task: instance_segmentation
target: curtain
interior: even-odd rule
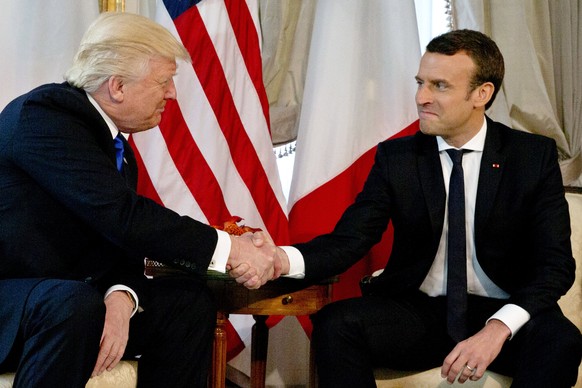
[[[296,138],[299,113],[302,101],[309,47],[311,39],[316,1],[312,0],[303,1],[289,0],[260,0],[259,5],[263,44],[262,48],[264,84],[269,98],[273,144],[282,144],[290,142]]]
[[[262,49],[263,61],[263,77],[270,105],[272,139],[274,145],[284,144],[297,139],[298,120],[302,104],[308,58],[317,0],[259,0],[261,28],[263,32],[263,45]],[[414,0],[418,24],[421,51],[431,38],[449,29],[450,19],[450,4],[445,0]]]
[[[577,0],[451,0],[455,28],[470,28],[484,32],[497,42],[505,58],[506,74],[502,89],[488,114],[493,118],[517,129],[547,136],[555,140],[559,150],[560,164],[565,185],[582,186],[582,74],[580,70],[582,27],[580,23],[582,7]]]

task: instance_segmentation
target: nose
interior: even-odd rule
[[[424,105],[429,103],[432,102],[432,95],[429,89],[426,85],[423,84],[419,84],[416,92],[415,99],[417,105]]]
[[[165,99],[170,99],[175,100],[177,97],[177,93],[176,88],[173,77],[168,84],[167,89],[165,93]]]

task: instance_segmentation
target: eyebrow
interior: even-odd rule
[[[419,77],[420,76],[414,76],[415,80],[421,82],[428,82],[433,85],[435,85],[441,83],[448,85],[450,85],[450,82],[445,79],[440,79],[428,80],[428,81]]]
[[[436,79],[431,81],[429,81],[433,84],[437,84],[441,83],[443,84],[450,85],[450,82],[444,79]]]

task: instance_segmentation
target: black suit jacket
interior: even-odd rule
[[[148,297],[143,294],[143,258],[147,257],[181,268],[195,275],[202,275],[206,272],[217,241],[216,231],[208,226],[178,214],[136,194],[137,167],[130,147],[126,143],[124,177],[117,171],[111,132],[84,92],[65,84],[44,85],[18,98],[9,104],[0,115],[0,300],[0,364],[14,339],[26,291],[36,282],[25,281],[15,288],[16,279],[60,278],[87,281],[102,291],[117,283],[126,284],[136,291],[141,301]]]
[[[485,273],[499,286],[511,295],[509,303],[517,304],[533,315],[551,306],[569,289],[574,280],[575,264],[571,251],[569,214],[558,163],[556,145],[551,139],[514,130],[488,119],[488,130],[480,168],[475,215],[475,239],[477,258]],[[372,285],[373,289],[391,295],[417,290],[425,278],[435,257],[443,227],[446,195],[436,138],[419,133],[413,136],[384,142],[378,146],[375,162],[363,189],[354,203],[345,212],[331,234],[321,236],[307,243],[296,245],[305,257],[306,279],[314,280],[342,272],[366,254],[372,245],[379,241],[390,219],[394,227],[394,242],[390,258],[384,272]]]

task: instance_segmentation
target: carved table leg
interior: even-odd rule
[[[211,373],[209,380],[209,387],[214,388],[225,388],[226,372],[227,337],[226,334],[226,323],[227,317],[223,312],[218,312],[217,317],[214,338]]]
[[[252,329],[251,358],[251,388],[265,388],[266,368],[266,364],[268,345],[268,329],[266,322],[268,316],[254,315],[255,323]]]

